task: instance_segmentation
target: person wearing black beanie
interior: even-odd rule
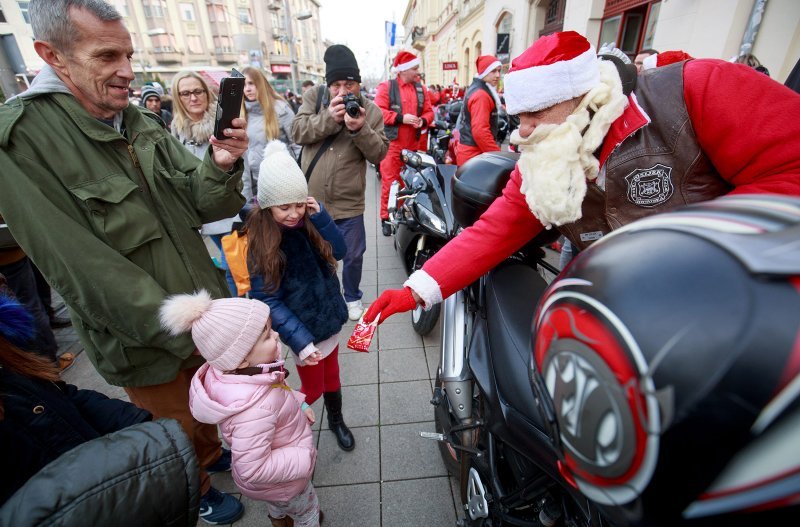
[[[326,65],[326,82],[328,86],[337,81],[342,80],[349,80],[361,83],[360,71],[355,57],[352,51],[346,46],[337,44],[327,48],[323,58]]]
[[[347,46],[337,44],[327,48],[324,55],[326,66],[326,84],[305,90],[301,106],[292,123],[292,133],[295,143],[303,146],[301,167],[308,182],[308,192],[328,210],[346,241],[347,250],[342,267],[342,286],[350,320],[358,320],[364,311],[360,286],[366,241],[364,218],[367,162],[377,166],[387,153],[389,141],[384,132],[384,119],[380,107],[361,94],[361,76],[355,56]],[[337,439],[344,450],[349,450],[353,443],[349,433],[340,428]],[[327,413],[336,418],[338,406],[333,402]],[[345,98],[349,104],[348,112]]]

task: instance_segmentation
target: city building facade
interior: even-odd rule
[[[321,36],[318,0],[106,0],[120,12],[134,44],[133,69],[137,76],[134,87],[149,81],[158,81],[168,87],[174,74],[183,69],[196,70],[216,85],[234,67],[252,66],[262,68],[279,92],[298,89],[303,80],[323,81],[325,72],[323,57],[325,46]],[[21,91],[44,64],[33,49],[33,36],[27,11],[29,2],[13,0],[0,0],[0,85],[7,96]]]
[[[728,60],[747,53],[756,56],[778,82],[783,83],[800,57],[800,2],[793,0],[409,0],[403,21],[408,36],[403,46],[419,53],[422,58],[422,70],[428,83],[449,84],[455,79],[461,84],[469,84],[474,73],[476,56],[488,53],[498,55],[506,71],[512,59],[521,53],[537,38],[557,31],[574,30],[586,36],[597,47],[606,42],[614,43],[633,58],[641,49],[682,50],[693,56]]]

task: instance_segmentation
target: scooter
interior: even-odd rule
[[[458,526],[699,526],[788,525],[797,522],[800,491],[800,370],[794,366],[800,298],[795,287],[800,280],[800,199],[758,197],[727,197],[634,222],[588,247],[548,286],[535,251],[549,239],[539,237],[470,286],[446,299],[442,309],[441,357],[433,397],[435,433],[421,432],[420,436],[438,441],[447,470],[459,480],[463,516]],[[513,154],[494,153],[452,179],[455,223],[470,226],[500,193],[514,164]]]
[[[400,173],[405,187],[401,189],[398,181],[391,185],[388,204],[389,220],[393,227],[395,247],[403,261],[405,270],[409,274],[421,268],[423,264],[457,233],[457,228],[451,211],[449,194],[450,182],[456,172],[457,166],[440,163],[429,154],[404,149],[401,154],[405,167]],[[428,310],[418,308],[412,312],[412,326],[419,335],[427,335],[434,327],[439,317],[440,305]]]

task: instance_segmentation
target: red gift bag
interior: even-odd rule
[[[347,347],[350,349],[361,352],[368,352],[371,343],[380,318],[380,312],[372,322],[368,324],[363,321],[363,317],[356,325],[347,343]]]

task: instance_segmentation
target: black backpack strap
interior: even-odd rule
[[[317,163],[324,153],[327,150],[338,135],[338,133],[329,136],[325,139],[312,160],[305,172],[305,177],[307,182],[309,181],[312,173]]]
[[[318,114],[320,110],[323,105],[327,107],[329,103],[328,97],[329,91],[325,85],[321,85],[318,87],[318,91],[315,109],[315,114]]]

